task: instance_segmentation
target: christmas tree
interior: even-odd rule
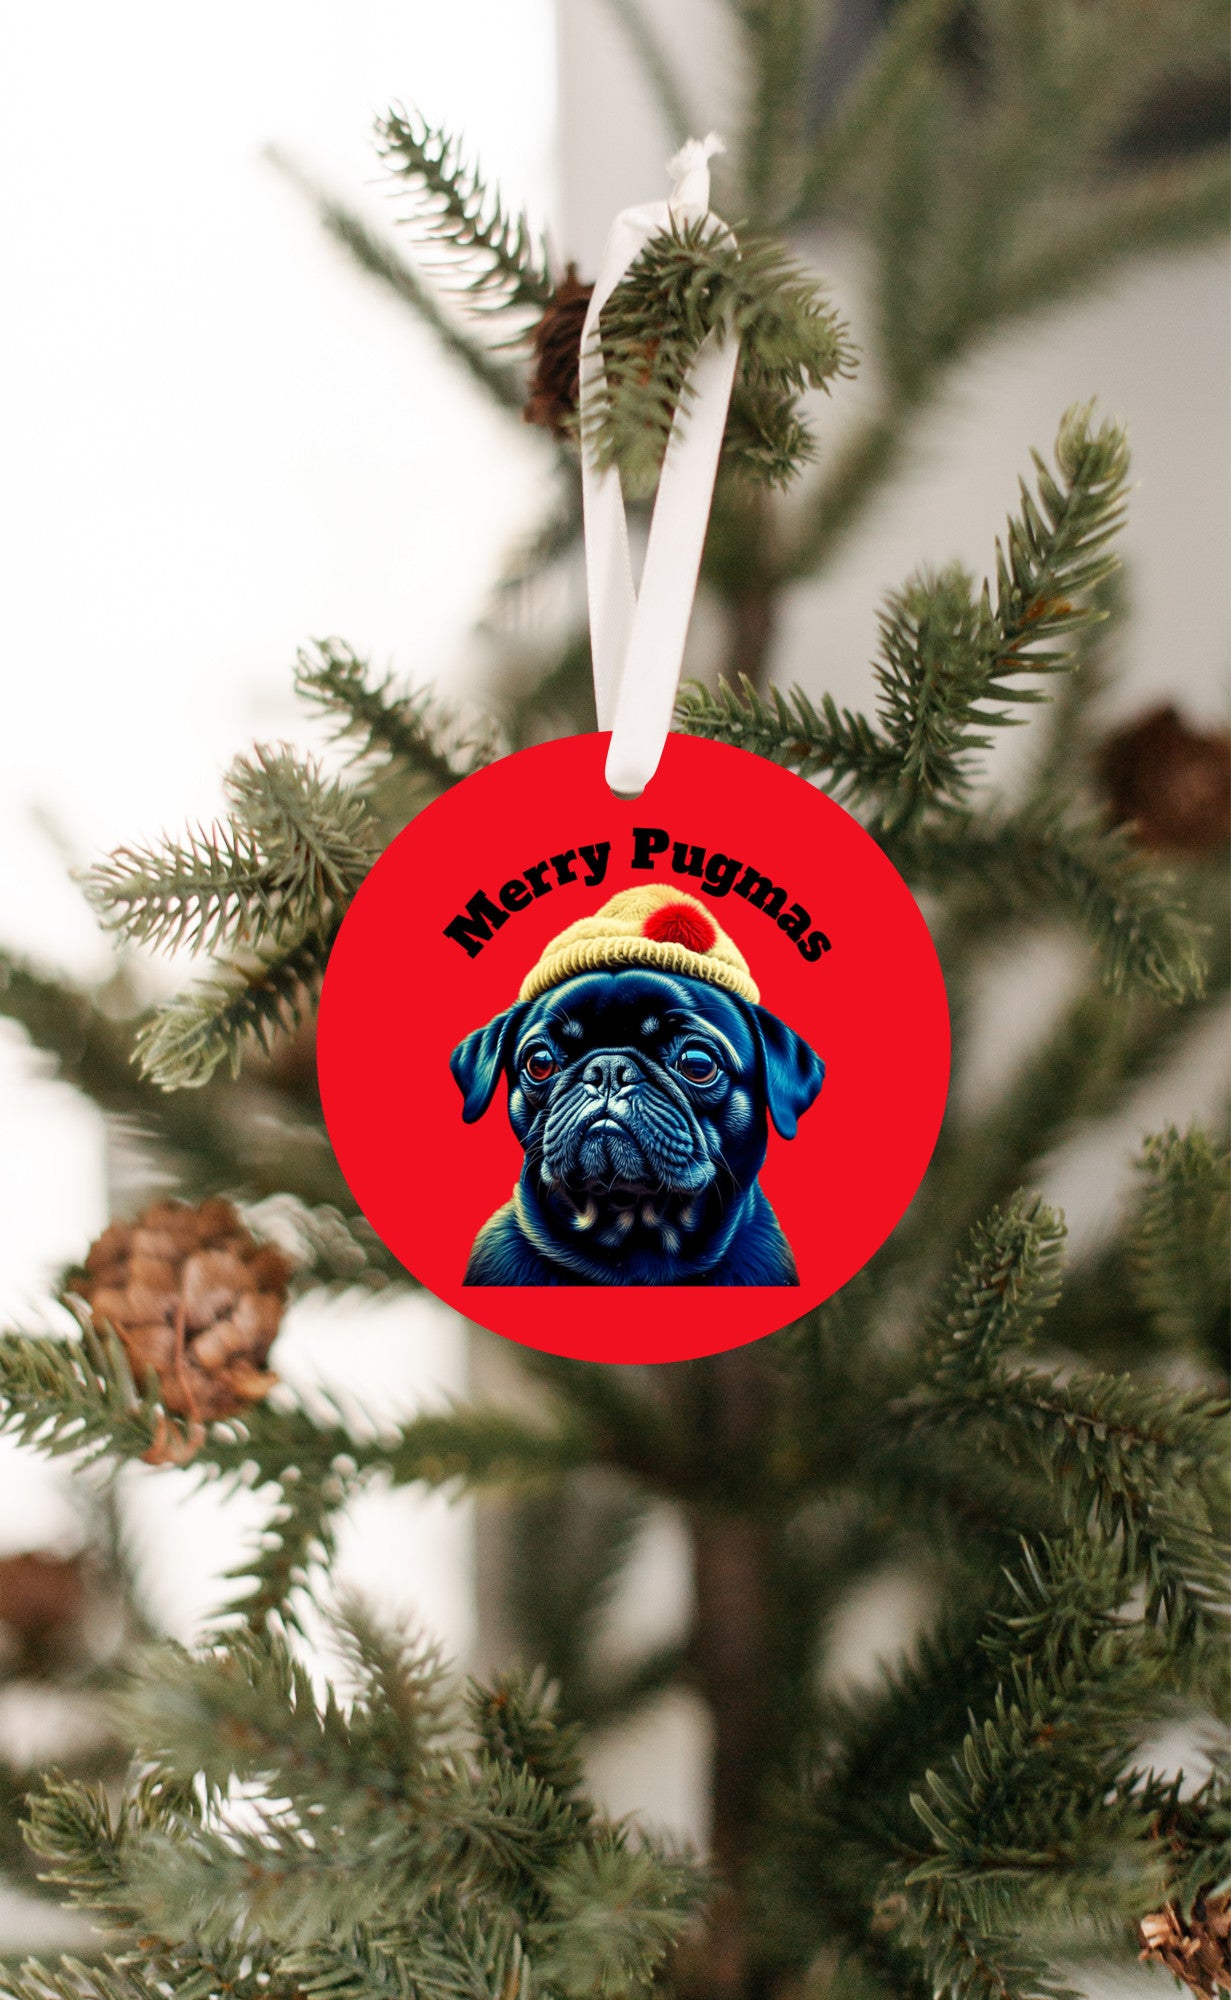
[[[26,1801],[28,1842],[44,1882],[104,1927],[98,1960],[29,1964],[6,1980],[20,2000],[271,1994],[518,2000],[646,1995],[1039,1998],[1063,1993],[1065,1964],[1149,1956],[1203,1994],[1231,1985],[1224,1607],[1227,1152],[1220,1133],[1145,1133],[1115,1239],[1070,1257],[1062,1217],[1035,1189],[1060,1142],[1107,1119],[1224,1004],[1231,967],[1218,895],[1228,836],[1228,744],[1162,711],[1108,738],[1097,703],[1112,666],[1130,455],[1122,427],[1086,407],[1063,414],[985,568],[917,574],[885,603],[869,714],[773,686],[774,613],[794,581],[817,575],[900,464],[921,414],[989,331],[1078,291],[1125,256],[1204,237],[1225,226],[1226,155],[1196,115],[1184,150],[1157,143],[1169,93],[1217,74],[1221,8],[904,0],[819,124],[810,111],[823,11],[798,1],[735,8],[747,48],[747,111],[714,196],[736,239],[682,227],[651,242],[602,315],[607,394],[584,440],[575,408],[585,277],[553,266],[451,134],[399,109],[380,121],[379,145],[426,257],[414,258],[316,188],[323,223],[513,417],[545,424],[558,441],[559,503],[509,572],[522,580],[576,561],[580,448],[617,465],[631,496],[650,495],[692,356],[712,329],[741,348],[702,580],[726,630],[727,677],[680,697],[679,727],[766,756],[824,787],[857,814],[921,898],[945,965],[959,1079],[930,1173],[899,1229],[857,1279],[781,1334],[705,1361],[650,1368],[587,1365],[519,1349],[517,1393],[370,1430],[272,1389],[268,1360],[290,1294],[413,1283],[361,1220],[324,1140],[311,1059],[313,1008],[339,923],[379,852],[418,810],[508,748],[588,723],[588,646],[581,630],[495,687],[490,728],[376,672],[338,639],[305,648],[296,686],[338,737],[332,762],[262,745],[235,760],[225,823],[113,854],[88,879],[101,918],[132,946],[192,948],[211,965],[177,1000],[135,1017],[10,958],[0,1004],[69,1080],[140,1139],[177,1192],[117,1218],[64,1281],[78,1336],[11,1333],[0,1340],[0,1411],[10,1434],[80,1465],[185,1465],[267,1497],[267,1532],[215,1634],[196,1651],[152,1646],[135,1660],[117,1713],[132,1754],[122,1789],[54,1775]],[[504,1618],[517,1656],[487,1681],[463,1685],[428,1644],[336,1605],[337,1685],[323,1688],[305,1638],[347,1502],[375,1479],[503,1495]],[[710,1854],[699,1859],[599,1810],[585,1786],[585,1735],[678,1684],[701,1692],[713,1723]],[[983,973],[1040,928],[1074,935],[1075,984],[989,1103],[960,1088]],[[617,1668],[601,1646],[602,1613],[649,1504],[672,1508],[692,1546],[695,1605],[685,1639]],[[836,1694],[822,1672],[840,1610],[891,1554],[917,1571],[929,1608],[899,1659],[858,1695]],[[864,236],[876,310],[847,324],[785,240],[836,214]],[[877,400],[835,453],[810,392],[838,395],[855,365],[875,372]],[[617,7],[680,138],[693,118],[646,15]],[[992,732],[1030,718],[1039,742],[1011,790],[988,778]],[[1150,1758],[1164,1726],[1184,1731],[1187,1776]],[[264,1241],[258,1205],[275,1195],[284,1234]]]

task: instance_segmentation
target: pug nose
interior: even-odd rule
[[[583,1081],[586,1086],[609,1097],[633,1085],[637,1078],[636,1066],[624,1055],[617,1053],[594,1056],[587,1065],[583,1073]]]

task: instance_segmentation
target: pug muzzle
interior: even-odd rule
[[[825,1066],[809,1045],[766,1009],[701,979],[631,966],[578,975],[511,1009],[466,1038],[450,1058],[468,1123],[487,1111],[502,1075],[507,1077],[509,1120],[526,1156],[513,1197],[479,1230],[464,1280],[474,1285],[792,1285],[798,1283],[793,1255],[757,1179],[767,1151],[769,1122],[788,1140],[821,1088]]]

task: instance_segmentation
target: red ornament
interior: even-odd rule
[[[678,944],[699,954],[709,953],[716,940],[718,930],[712,920],[701,910],[683,902],[664,905],[649,915],[642,924],[642,934],[652,940]]]
[[[322,1101],[339,1164],[370,1225],[417,1279],[465,1316],[531,1347],[596,1363],[671,1363],[740,1346],[798,1318],[847,1283],[878,1249],[916,1191],[942,1119],[948,1071],[948,1016],[939,966],[920,911],[886,856],[857,821],[809,783],[746,751],[672,733],[655,774],[637,800],[620,800],[605,785],[606,736],[591,735],[534,746],[479,771],[413,819],[376,864],[354,899],[328,964],[317,1029]],[[673,1106],[686,1091],[692,1119],[736,1142],[721,1153],[727,1167],[747,1132],[758,1185],[793,1257],[799,1282],[613,1282],[591,1277],[466,1281],[477,1239],[523,1185],[530,1156],[519,1128],[567,1074],[570,1046],[518,1039],[521,1023],[568,991],[594,985],[596,1005],[616,1004],[623,980],[647,1005],[620,1018],[666,1076],[658,1095]],[[627,1254],[671,1255],[677,1217],[690,1242],[708,1226],[709,1211],[668,1190],[658,1168],[604,1190],[600,1158],[557,1228],[567,1256],[593,1258],[601,1231],[618,1230]],[[565,936],[570,963],[525,1002],[520,991]],[[679,1023],[650,1006],[650,993],[696,986]],[[790,1109],[810,1075],[806,1050],[826,1066],[822,1089],[797,1117]],[[735,1165],[717,1186],[713,1212],[721,1227],[738,1195]],[[466,1047],[477,1109],[470,1119],[454,1057]],[[738,1090],[709,1077],[707,1052],[740,1069]],[[736,1046],[706,1032],[730,1013],[742,1029]],[[620,898],[635,898],[638,917],[622,917]]]

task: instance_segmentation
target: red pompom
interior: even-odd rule
[[[642,935],[655,941],[675,943],[700,954],[710,952],[718,936],[716,925],[704,911],[684,902],[664,904],[648,916],[642,924]]]

